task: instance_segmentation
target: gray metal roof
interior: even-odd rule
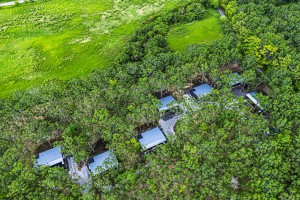
[[[38,165],[44,165],[51,166],[55,165],[59,163],[63,163],[63,157],[61,153],[61,149],[60,147],[57,147],[50,149],[46,151],[42,152],[37,155],[37,161]]]
[[[254,92],[250,92],[245,95],[256,105],[259,105],[259,102],[257,98],[256,97],[256,93]]]
[[[229,83],[233,86],[235,86],[242,83],[244,81],[242,77],[237,73],[235,72],[234,71],[230,77],[231,82]]]
[[[106,152],[99,154],[89,159],[89,161],[88,165],[91,172],[94,173],[103,172],[119,164],[118,163],[116,156],[110,151],[106,151]],[[99,171],[95,169],[97,169],[98,166],[100,168]]]
[[[159,144],[166,142],[166,138],[162,132],[158,127],[157,127],[143,133],[139,134],[138,139],[138,140],[143,147],[147,150]]]
[[[254,92],[250,92],[246,94],[246,97],[252,101],[252,103],[256,104],[254,105],[258,107],[258,113],[260,113],[264,111],[264,107],[263,109],[260,104],[258,99],[256,97],[256,93]],[[245,102],[248,102],[248,106],[249,105],[254,108],[256,109],[256,107],[253,107],[250,102],[250,105],[249,102],[247,101]]]
[[[161,99],[160,100],[160,101],[162,105],[162,106],[158,108],[160,110],[158,111],[167,110],[169,108],[168,105],[169,104],[174,101],[176,100],[171,96],[166,96],[168,97],[165,97]]]
[[[210,92],[212,88],[210,85],[206,84],[202,84],[193,88],[193,93],[199,97],[200,97],[206,94],[210,93]]]

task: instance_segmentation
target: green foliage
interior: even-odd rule
[[[119,54],[108,52],[115,61],[105,68],[101,68],[84,77],[67,81],[53,80],[44,85],[25,91],[15,92],[6,99],[0,99],[0,198],[5,199],[196,199],[300,199],[299,182],[300,145],[299,130],[299,59],[297,27],[299,5],[295,3],[260,1],[221,1],[229,19],[223,23],[223,37],[211,44],[193,44],[186,47],[184,51],[175,52],[169,47],[166,37],[173,28],[197,23],[206,18],[206,12],[200,1],[186,1],[175,9],[158,16],[151,16],[130,38]],[[102,140],[104,147],[114,151],[119,160],[119,166],[101,174],[93,175],[89,190],[82,196],[80,187],[72,182],[65,169],[61,168],[35,167],[33,156],[42,144],[57,140],[66,155],[73,155],[78,162],[83,163],[94,153],[96,143]],[[178,102],[186,106],[186,115],[182,115],[175,128],[176,135],[150,153],[140,156],[140,146],[136,139],[137,133],[156,125],[160,115],[156,107],[158,101],[154,94],[162,95],[168,91],[178,98]],[[265,87],[269,88],[267,96],[260,93],[256,96],[269,115],[254,114],[244,102],[242,97],[234,97],[230,92],[230,78],[231,70],[243,71],[242,75],[248,86],[247,92]],[[185,87],[194,82],[209,82],[214,88],[213,93],[204,97],[196,103],[201,109],[191,109],[182,97]],[[279,134],[272,136],[267,135],[264,131],[274,127],[279,130]],[[233,188],[231,183],[234,178],[238,181],[237,187]],[[132,5],[140,5],[138,1],[132,1]],[[280,19],[285,18],[290,19],[283,23]],[[124,6],[129,5],[127,1],[123,1]],[[270,20],[270,12],[274,20]]]
[[[7,195],[8,198],[15,199],[74,199],[78,199],[80,196],[80,187],[72,182],[68,176],[65,176],[66,170],[61,169],[56,167],[52,168],[45,167],[40,169],[34,168],[31,169],[27,166],[20,163],[15,163],[14,168],[12,172],[18,174],[18,177],[10,184],[9,188],[9,192]]]
[[[178,50],[183,51],[188,45],[195,44],[210,44],[214,41],[222,37],[221,32],[220,20],[218,18],[218,14],[216,10],[211,10],[209,11],[210,17],[206,18],[206,19],[188,24],[185,24],[172,28],[169,33],[167,37],[168,42],[171,48],[175,50]]]
[[[56,0],[52,1],[44,1],[32,4],[25,4],[21,6],[10,8],[2,8],[0,15],[0,92],[0,96],[7,97],[12,91],[29,88],[29,87],[42,84],[46,81],[56,79],[67,80],[89,74],[93,70],[98,68],[107,66],[119,52],[121,47],[128,41],[128,39],[149,15],[166,11],[172,8],[184,0],[178,0],[170,2],[165,0],[153,1],[154,0],[133,2],[123,1],[96,0],[80,1],[65,1]]]
[[[208,0],[207,3],[207,5],[214,8],[218,8],[220,5],[220,4],[219,0]]]

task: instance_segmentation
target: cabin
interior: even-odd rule
[[[212,89],[213,88],[209,85],[207,84],[204,84],[197,86],[193,88],[191,92],[198,97],[205,96],[203,95],[209,94]]]
[[[244,80],[243,79],[238,73],[234,72],[233,72],[231,77],[230,78],[230,83],[232,87],[235,87],[243,85]]]
[[[280,133],[279,129],[272,127],[268,127],[268,129],[263,131],[263,133],[269,136],[274,136]]]
[[[165,111],[169,110],[170,106],[169,108],[169,104],[170,104],[175,101],[174,97],[170,95],[168,96],[167,96],[163,98],[159,99],[161,104],[162,105],[158,107],[158,110],[161,111]]]
[[[192,97],[197,100],[203,96],[209,94],[211,92],[212,88],[210,85],[206,84],[202,84],[200,85],[199,85],[195,87],[190,90],[189,90],[187,95],[190,97]]]
[[[117,157],[116,159],[115,153],[114,155],[112,151],[107,151],[90,158],[88,161],[88,168],[90,171],[91,172],[95,174],[100,173],[117,166],[118,164]]]
[[[243,90],[247,88],[247,84],[245,84],[243,79],[240,74],[239,74],[235,72],[233,72],[230,77],[231,93],[232,93],[236,96],[238,97],[241,96],[245,96],[245,90]]]
[[[187,91],[185,91],[185,94],[183,96],[186,102],[187,102],[188,108],[189,106],[192,110],[196,110],[200,109],[199,105],[196,103],[194,102],[200,100],[198,99],[208,94],[211,92],[212,88],[211,86],[205,83],[197,86]],[[186,107],[183,107],[183,112],[186,113],[187,109]],[[191,99],[195,100],[195,101],[191,101]]]
[[[160,99],[160,103],[157,107],[159,111],[161,114],[162,119],[166,121],[173,118],[181,113],[181,109],[179,105],[180,104],[175,103],[176,100],[175,99],[173,96],[170,95]]]
[[[60,147],[56,147],[51,149],[50,149],[46,151],[40,153],[36,156],[37,162],[38,165],[53,166],[64,166],[64,158],[61,152],[61,148]]]
[[[250,106],[252,109],[257,110],[258,113],[261,113],[265,110],[260,106],[259,101],[256,97],[256,92],[250,92],[246,94],[245,100],[246,104]]]
[[[145,150],[147,151],[156,146],[160,144],[162,144],[166,142],[166,138],[161,130],[157,127],[154,128],[145,132],[141,133],[137,136],[138,141],[144,149]]]

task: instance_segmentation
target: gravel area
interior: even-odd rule
[[[83,166],[80,171],[79,169],[78,171],[78,167],[73,157],[69,157],[67,158],[69,167],[69,172],[70,176],[74,179],[82,186],[87,186],[87,188],[88,188],[90,184],[89,180],[90,175],[90,171],[89,171],[87,166]]]
[[[168,116],[163,118],[159,120],[160,127],[164,130],[163,131],[168,138],[169,135],[173,135],[175,134],[174,130],[174,127],[176,123],[180,117],[180,115],[170,115]]]
[[[246,94],[243,89],[242,89],[238,87],[234,88],[230,91],[237,97],[240,97],[241,96],[245,97],[246,95]]]

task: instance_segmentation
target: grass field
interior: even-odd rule
[[[71,0],[66,1],[58,0],[41,0],[34,3],[23,4],[17,7],[3,8],[0,11],[0,97],[5,97],[13,91],[19,89],[25,89],[31,86],[40,84],[50,79],[58,78],[64,80],[70,79],[74,77],[82,76],[87,74],[96,68],[107,66],[133,33],[137,30],[146,18],[151,15],[169,10],[185,0],[83,0],[85,1]]]
[[[169,33],[167,37],[168,42],[170,46],[173,50],[179,51],[183,51],[188,45],[193,44],[199,44],[203,43],[205,44],[209,44],[218,39],[222,37],[222,35],[220,32],[220,17],[217,11],[215,10],[209,10],[209,17],[203,20],[194,22],[193,23],[185,24],[172,28]]]

